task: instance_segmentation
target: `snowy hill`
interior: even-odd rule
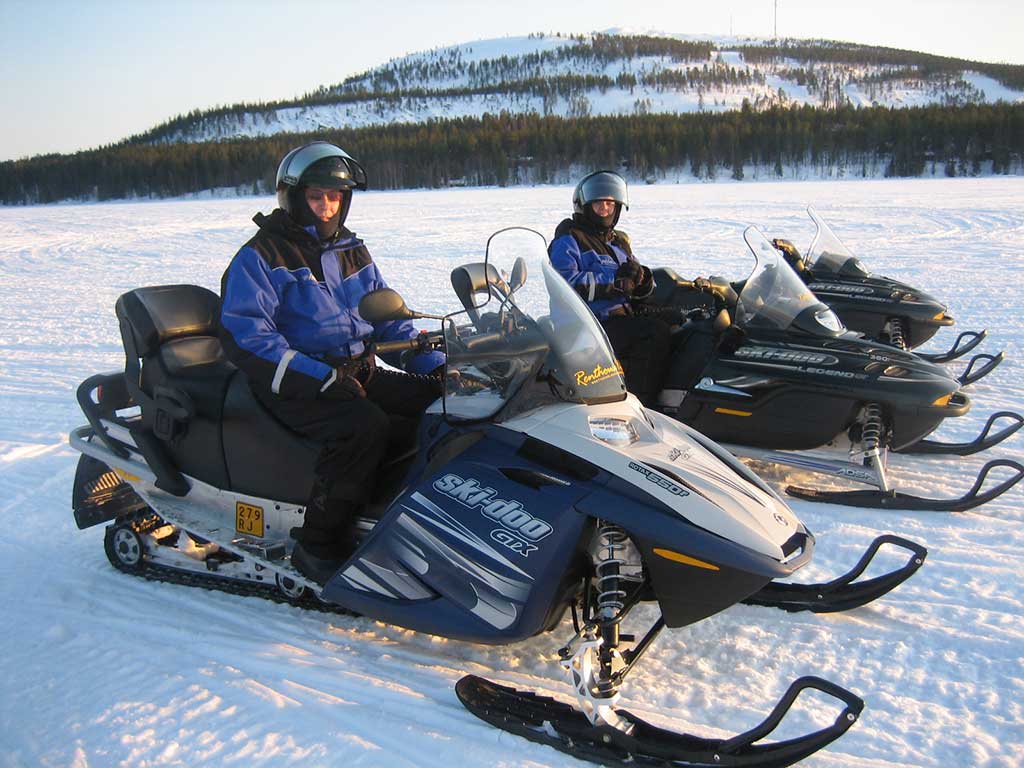
[[[570,117],[720,112],[740,109],[745,101],[756,109],[792,104],[831,107],[839,105],[899,107],[1024,101],[1024,88],[1017,68],[948,59],[909,52],[819,41],[771,40],[615,30],[588,35],[572,36],[535,35],[484,40],[409,55],[319,90],[297,101],[255,106],[240,105],[178,118],[136,139],[147,142],[201,141],[471,117],[502,113]],[[1007,68],[1013,76],[1000,77]]]

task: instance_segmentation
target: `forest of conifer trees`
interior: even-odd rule
[[[173,197],[208,189],[233,188],[238,194],[261,194],[272,190],[277,163],[287,150],[308,140],[325,139],[343,147],[367,167],[372,188],[386,189],[551,183],[572,168],[613,168],[635,181],[675,181],[680,174],[701,179],[743,178],[753,172],[761,179],[795,174],[855,177],[880,175],[904,177],[935,173],[951,176],[1024,173],[1024,104],[996,104],[902,109],[841,107],[829,111],[808,106],[680,115],[568,118],[502,114],[482,117],[223,141],[168,144],[123,144],[66,155],[51,155],[0,163],[0,202],[7,204],[49,203],[54,201]]]

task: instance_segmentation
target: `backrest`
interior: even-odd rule
[[[150,357],[164,343],[180,337],[217,336],[220,301],[218,295],[209,290],[196,285],[170,285],[138,288],[122,295],[115,304],[115,312],[121,324],[122,338],[128,351],[130,335],[131,346],[140,358]]]
[[[180,402],[179,393],[184,392],[186,410],[191,410],[190,399],[201,412],[219,418],[224,390],[223,381],[234,369],[225,356],[218,337],[220,299],[213,291],[195,285],[167,285],[137,288],[122,295],[115,305],[126,357],[125,373],[127,390],[142,408],[144,417],[160,392]]]

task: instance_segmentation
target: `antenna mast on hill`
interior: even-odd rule
[[[778,0],[774,0],[774,38],[777,42],[778,37],[777,28],[777,12]]]

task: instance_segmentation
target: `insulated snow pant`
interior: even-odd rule
[[[314,484],[306,508],[303,526],[292,531],[292,535],[314,556],[326,559],[345,557],[351,550],[353,528],[357,512],[367,501],[373,488],[376,470],[391,444],[410,442],[420,416],[426,407],[441,395],[441,382],[437,377],[419,376],[378,369],[366,389],[367,397],[348,400],[304,400],[263,397],[259,398],[276,418],[291,429],[322,444],[314,470]]]
[[[669,326],[663,321],[655,317],[628,315],[609,316],[601,321],[612,347],[624,370],[627,389],[632,392],[646,405],[653,405],[662,387],[670,357],[671,337]]]

